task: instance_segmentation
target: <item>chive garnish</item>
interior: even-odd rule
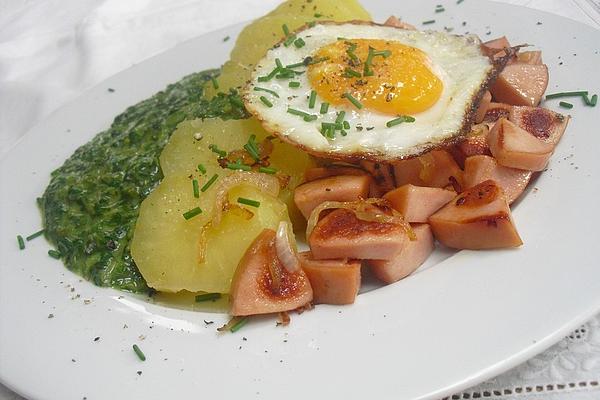
[[[51,250],[48,250],[48,255],[56,259],[60,259],[62,255],[59,251],[53,249],[49,249]]]
[[[238,197],[237,201],[238,203],[254,207],[258,208],[260,206],[260,202],[258,201],[245,198],[241,197]]]
[[[347,132],[345,130],[341,130],[341,136],[347,136]]]
[[[197,168],[199,172],[202,172],[200,173],[205,174],[206,172],[206,168],[202,165],[204,164],[198,164]]]
[[[337,116],[335,122],[338,123],[342,123],[345,117],[345,111],[341,111],[337,113]]]
[[[45,231],[43,228],[42,230],[41,230],[30,235],[25,238],[27,239],[25,240],[30,241],[42,235]]]
[[[304,40],[302,38],[298,38],[293,42],[296,48],[302,48],[306,44]]]
[[[268,167],[259,167],[259,172],[269,174],[274,174],[278,171],[276,169]]]
[[[296,109],[290,108],[288,106],[287,113],[288,113],[299,116],[304,117],[311,115],[307,113]]]
[[[213,144],[210,144],[208,147],[211,151],[219,155],[220,158],[226,157],[227,153],[226,151],[219,149],[217,145]]]
[[[342,96],[349,100],[357,109],[362,109],[363,107],[362,103],[355,98],[349,93],[347,92],[342,95]]]
[[[569,92],[562,92],[550,94],[545,96],[546,101],[547,100],[557,98],[566,97],[579,96],[583,96],[588,95],[588,91],[571,91]]]
[[[316,26],[316,21],[311,21],[307,23],[307,26],[312,28],[312,27]]]
[[[411,116],[401,116],[397,118],[389,121],[385,124],[388,128],[406,122],[415,122],[415,118]]]
[[[234,333],[240,329],[248,322],[249,318],[248,317],[244,317],[240,319],[232,326],[231,325],[230,332]]]
[[[215,174],[202,186],[201,191],[201,192],[205,192],[216,180],[218,178],[218,174]]]
[[[356,77],[360,78],[361,76],[362,75],[358,72],[349,68],[346,68],[344,72],[344,76],[347,77]]]
[[[311,114],[304,116],[303,119],[306,122],[311,122],[317,119],[319,117],[316,115],[309,115]]]
[[[325,102],[321,104],[320,109],[320,114],[326,114],[328,112],[329,104],[330,103]]]
[[[235,162],[237,163],[227,163],[226,167],[229,169],[233,170],[237,170],[250,171],[251,169],[251,167],[240,162]]]
[[[230,98],[229,99],[231,104],[236,106],[240,108],[244,108],[244,104],[239,97],[235,96],[230,96]]]
[[[141,361],[145,361],[146,360],[146,356],[145,355],[142,351],[138,346],[139,345],[135,344],[133,345],[133,349],[135,353]]]
[[[258,87],[254,87],[253,91],[261,91],[266,92],[272,95],[277,98],[279,98],[279,97],[278,93],[272,90],[266,88]]]
[[[197,179],[193,179],[192,182],[193,190],[193,194],[195,198],[199,198],[199,184]]]
[[[282,64],[280,59],[278,58],[276,58],[275,61],[276,66],[281,70],[282,69],[284,69],[283,64]]]
[[[593,107],[595,107],[597,103],[598,99],[598,95],[596,94],[594,94],[591,98],[589,105]]]
[[[244,146],[244,149],[252,156],[255,161],[259,161],[260,159],[260,154],[259,150],[255,141],[256,136],[255,135],[251,135],[248,141]]]
[[[259,98],[261,102],[265,105],[270,108],[273,107],[273,103],[270,101],[264,96],[260,96]]]
[[[322,14],[318,13],[315,13],[314,16],[315,18],[319,18],[322,17]]]
[[[210,78],[214,89],[218,89],[219,87],[217,80],[212,76],[210,77],[212,78]]]
[[[17,240],[20,251],[21,250],[25,249],[25,243],[22,236],[21,235],[17,235]]]
[[[300,87],[300,82],[294,81],[290,81],[292,82],[289,82],[288,86],[291,88],[296,88]]]
[[[573,108],[573,104],[567,102],[561,101],[560,103],[559,101],[559,106],[560,106],[567,109],[571,109]]]
[[[182,214],[185,219],[188,220],[202,213],[202,211],[199,206],[194,208]]]
[[[230,38],[230,36],[227,36],[223,38],[223,42],[225,42],[229,40]]]
[[[347,121],[343,121],[343,128],[347,130],[351,129],[350,128],[350,123]]]
[[[282,29],[284,33],[284,35],[287,37],[288,36],[290,32],[289,33],[289,29],[286,24],[284,24],[282,25]]]
[[[423,25],[427,25],[432,24],[436,22],[435,20],[426,20],[428,21],[423,21],[422,23]]]
[[[289,47],[294,41],[296,39],[296,35],[291,35],[287,37],[287,38],[283,43],[285,47]]]
[[[460,4],[465,0],[457,0],[456,4]]]
[[[195,301],[198,302],[210,301],[214,301],[221,298],[221,293],[207,293],[195,296]]]
[[[275,68],[267,75],[258,77],[258,81],[260,82],[264,82],[269,81],[274,77],[277,75],[280,70],[279,68]]]
[[[311,94],[310,92],[308,107],[311,109],[313,109],[315,105],[316,100],[316,96],[317,94],[315,90],[311,90]]]
[[[443,6],[437,6],[435,10],[436,14],[437,13],[445,11],[445,8]]]
[[[373,76],[374,72],[370,69],[371,67],[372,62],[373,58],[377,56],[381,56],[385,58],[389,57],[391,55],[391,51],[387,50],[379,51],[377,51],[373,48],[369,46],[369,50],[368,54],[367,59],[365,62],[364,67],[363,76]]]

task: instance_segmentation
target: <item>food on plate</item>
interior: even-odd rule
[[[435,249],[434,240],[429,224],[416,224],[411,227],[416,238],[415,240],[407,242],[406,246],[399,251],[391,260],[368,260],[367,262],[371,270],[376,277],[387,284],[393,283],[413,273],[418,267],[422,265],[429,256]]]
[[[428,219],[436,239],[446,246],[458,249],[487,249],[513,247],[521,246],[522,242],[517,232],[507,200],[501,187],[495,181],[487,180],[463,192]]]
[[[538,138],[532,135],[506,119],[502,118],[497,122],[488,134],[487,139],[490,151],[499,164],[508,167],[534,171],[540,171],[544,169],[554,149],[553,145]]]
[[[302,46],[276,45],[258,62],[244,93],[246,108],[262,123],[266,130],[316,156],[346,160],[392,161],[421,154],[444,143],[455,141],[469,130],[479,102],[487,87],[512,54],[493,60],[482,53],[479,39],[474,36],[458,36],[440,32],[409,30],[371,23],[355,22],[351,23],[323,23],[294,32],[296,40],[302,40]]]
[[[54,175],[41,200],[47,232],[67,266],[98,284],[138,292],[161,292],[167,298],[194,299],[198,302],[224,297],[234,318],[277,313],[287,323],[289,311],[311,309],[313,304],[351,305],[360,293],[363,270],[368,269],[383,284],[392,284],[418,271],[438,244],[451,248],[481,250],[522,246],[509,206],[527,192],[531,177],[545,169],[571,118],[538,106],[549,81],[540,50],[523,51],[523,46],[511,46],[506,36],[483,43],[476,36],[419,30],[392,15],[384,24],[374,23],[357,1],[289,0],[244,28],[221,70],[195,74],[130,109],[116,119],[111,128],[77,151]],[[295,240],[305,233],[306,249],[299,253]],[[238,330],[240,320],[235,319],[220,330]],[[592,106],[597,100],[585,93],[584,101]]]
[[[311,253],[307,251],[298,254],[301,266],[309,279],[313,292],[313,300],[315,304],[331,304],[335,305],[352,304],[355,300],[360,288],[361,282],[361,260],[335,259],[317,260],[313,258]]]

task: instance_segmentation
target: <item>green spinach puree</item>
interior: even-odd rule
[[[205,83],[218,75],[218,69],[191,74],[150,98],[130,107],[116,118],[109,129],[96,135],[91,141],[81,147],[59,168],[52,172],[50,182],[44,194],[38,201],[43,214],[46,237],[55,245],[68,268],[100,286],[109,286],[123,290],[146,293],[150,290],[131,257],[129,246],[133,233],[141,202],[158,184],[162,177],[158,157],[179,122],[187,119],[219,117],[225,119],[238,119],[248,117],[239,96],[234,90],[226,94],[221,93],[209,101],[203,97],[203,87]]]

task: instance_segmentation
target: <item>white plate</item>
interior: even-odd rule
[[[439,398],[504,371],[554,343],[576,325],[600,309],[600,271],[597,260],[600,221],[595,206],[600,196],[597,122],[600,108],[587,108],[574,98],[573,120],[549,167],[514,212],[525,245],[517,250],[460,253],[401,282],[360,296],[352,307],[321,307],[293,318],[291,326],[277,329],[270,318],[252,322],[236,334],[219,335],[214,331],[227,317],[166,308],[114,290],[99,288],[81,280],[45,254],[49,246],[42,238],[28,243],[27,251],[17,250],[15,235],[35,231],[41,226],[34,199],[45,189],[49,172],[60,165],[78,147],[107,126],[120,111],[188,73],[215,66],[226,59],[233,41],[222,43],[222,37],[239,33],[239,26],[200,37],[116,75],[57,112],[33,130],[1,161],[0,224],[0,381],[30,399],[111,399],[187,397],[230,398],[243,395],[247,398]],[[368,7],[378,21],[393,13],[416,23],[433,18],[439,21],[430,28],[440,29],[445,25],[481,34],[484,39],[505,34],[515,43],[534,43],[542,49],[551,74],[550,91],[584,89],[600,91],[598,43],[600,32],[575,22],[533,10],[480,1],[446,2],[446,12],[433,15],[438,0],[419,2],[419,6],[397,5],[387,0],[368,1]],[[137,342],[149,359],[141,363],[130,348]],[[207,327],[204,319],[216,321]]]

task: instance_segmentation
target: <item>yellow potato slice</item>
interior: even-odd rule
[[[185,176],[169,176],[164,179],[159,186],[142,204],[131,246],[131,253],[140,271],[150,287],[162,292],[177,292],[181,290],[228,293],[232,278],[238,263],[246,249],[260,232],[265,228],[276,229],[280,221],[288,221],[286,206],[280,200],[261,191],[253,186],[241,185],[230,190],[228,197],[230,203],[236,205],[239,197],[255,200],[261,202],[258,208],[239,204],[225,213],[218,227],[207,223],[212,215],[216,185],[201,195],[199,199],[194,198],[189,178]],[[188,220],[183,217],[183,213],[199,205],[206,208],[206,212]]]

